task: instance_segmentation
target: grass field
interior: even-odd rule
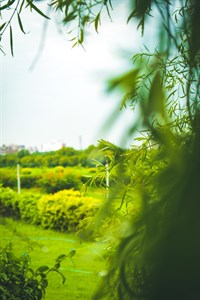
[[[67,299],[72,300],[90,300],[96,289],[101,278],[99,275],[106,267],[106,263],[103,257],[103,254],[106,244],[102,242],[82,242],[77,236],[48,230],[43,230],[38,227],[27,224],[16,222],[10,219],[6,219],[2,218],[0,224],[0,246],[3,247],[8,243],[12,241],[14,253],[19,256],[28,251],[30,253],[31,261],[31,268],[35,269],[40,266],[48,265],[49,267],[53,266],[57,257],[61,254],[68,254],[72,249],[76,251],[75,256],[71,259],[67,259],[62,262],[60,270],[66,278],[65,284],[62,284],[62,279],[60,275],[56,273],[50,273],[48,278],[49,282],[45,299],[48,300]]]

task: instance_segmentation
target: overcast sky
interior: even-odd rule
[[[140,34],[136,32],[132,24],[126,25],[127,14],[125,8],[126,1],[119,5],[112,13],[113,23],[106,16],[99,30],[99,34],[96,34],[93,28],[84,45],[86,52],[80,47],[73,48],[64,29],[61,35],[52,19],[49,23],[44,48],[38,61],[31,72],[30,67],[37,52],[40,41],[44,19],[35,13],[25,12],[22,16],[24,27],[28,34],[24,35],[20,31],[17,24],[13,27],[14,43],[14,58],[10,55],[8,31],[3,39],[3,44],[6,55],[1,54],[1,144],[17,144],[29,146],[37,146],[55,141],[59,141],[76,148],[80,148],[80,136],[83,149],[92,144],[97,144],[97,140],[103,138],[115,143],[119,144],[123,128],[135,118],[132,112],[126,111],[116,125],[108,133],[100,130],[105,121],[119,103],[121,95],[115,94],[109,95],[105,92],[106,80],[113,76],[119,75],[129,68],[131,54],[137,51],[140,44]]]

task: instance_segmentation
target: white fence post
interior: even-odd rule
[[[20,176],[20,164],[17,164],[17,182],[18,194],[22,193],[21,192]]]

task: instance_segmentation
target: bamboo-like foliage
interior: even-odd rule
[[[113,195],[110,195],[110,202],[106,203],[100,218],[108,216],[113,208],[114,199],[120,195],[121,201],[120,209],[125,205],[127,214],[128,226],[121,238],[119,244],[111,258],[109,270],[96,294],[94,299],[108,299],[167,300],[188,299],[195,300],[200,298],[200,278],[199,274],[200,256],[200,155],[200,88],[199,72],[200,54],[200,0],[161,1],[157,0],[131,0],[130,5],[130,12],[127,18],[128,22],[135,18],[138,22],[138,28],[144,33],[146,29],[146,22],[152,17],[156,18],[156,26],[161,30],[157,40],[155,36],[155,51],[151,52],[146,46],[144,51],[133,56],[133,63],[130,72],[121,75],[109,82],[109,90],[118,89],[125,91],[121,104],[121,108],[128,107],[138,112],[138,116],[126,134],[131,135],[137,130],[143,130],[143,136],[139,137],[141,143],[140,147],[124,151],[105,141],[100,141],[109,154],[109,170],[113,187]],[[106,9],[109,15],[116,1],[100,0],[67,1],[55,0],[50,3],[55,11],[60,11],[65,26],[74,21],[77,25],[77,35],[73,39],[74,45],[83,44],[86,25],[92,23],[97,32],[100,24],[102,9]],[[6,28],[10,26],[10,38],[11,50],[13,54],[13,34],[11,26],[12,14],[10,20],[0,26],[1,34],[5,32]],[[18,7],[28,6],[42,15],[33,2],[19,0],[15,9],[18,13]],[[135,216],[128,207],[135,202],[140,202],[140,212]],[[1,11],[13,5],[16,1],[9,1],[1,7]],[[103,170],[101,168],[99,174],[101,180]],[[20,20],[18,25],[23,28]]]
[[[199,1],[179,1],[179,9],[169,1],[134,1],[135,6],[129,18],[138,17],[140,26],[145,31],[145,22],[147,14],[154,15],[156,8],[159,12],[161,36],[165,36],[164,40],[160,38],[158,46],[154,53],[147,51],[138,54],[133,57],[133,66],[134,70],[115,79],[110,82],[110,89],[119,88],[125,90],[125,95],[122,101],[122,106],[129,106],[133,109],[139,106],[139,116],[130,129],[129,134],[133,133],[137,128],[145,128],[144,137],[139,139],[144,142],[138,149],[122,155],[117,164],[126,165],[125,169],[129,171],[129,182],[125,184],[124,189],[130,197],[123,197],[122,201],[129,201],[132,195],[132,201],[137,201],[136,188],[139,192],[142,199],[142,209],[139,218],[130,220],[127,232],[121,240],[110,266],[110,270],[101,287],[97,293],[94,299],[138,299],[143,300],[168,299],[198,299],[200,295],[199,265],[200,261],[200,230],[199,207],[200,191],[199,185],[200,179],[200,162],[199,155],[200,151],[199,84],[199,37],[196,32],[200,26],[197,16],[200,11]],[[118,175],[118,182],[122,182],[126,176],[124,172]],[[154,149],[154,153],[152,157],[152,149]]]

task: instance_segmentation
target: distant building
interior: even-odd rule
[[[60,141],[54,140],[52,142],[44,144],[41,145],[41,150],[39,151],[44,152],[55,151],[60,149],[66,146],[65,145],[63,142],[64,141]]]
[[[13,144],[7,145],[3,144],[0,148],[0,154],[2,155],[16,153],[20,151],[21,150],[27,149],[25,147],[25,145],[17,145]]]

